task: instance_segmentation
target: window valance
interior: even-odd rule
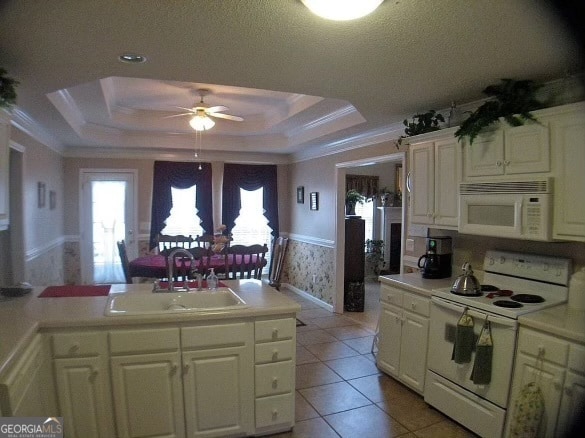
[[[378,193],[379,185],[379,176],[363,175],[346,175],[346,192],[352,189],[355,190],[367,198],[370,198],[374,196]]]

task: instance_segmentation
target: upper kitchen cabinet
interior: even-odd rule
[[[9,150],[10,128],[10,118],[7,112],[1,109],[0,110],[0,230],[4,230],[8,228],[9,222],[9,178],[8,174],[9,170]]]
[[[553,154],[552,161],[555,180],[554,197],[554,214],[553,237],[557,239],[566,240],[585,241],[585,179],[585,103],[563,106],[564,112],[555,116],[550,119],[551,139]]]
[[[415,139],[409,139],[410,161],[409,159],[410,217],[411,223],[424,224],[431,227],[456,229],[458,225],[458,200],[459,184],[461,180],[460,149],[461,148],[453,134],[455,129],[447,129],[427,135],[423,134]]]
[[[478,136],[470,146],[466,140],[463,151],[464,171],[464,178],[469,181],[476,177],[489,177],[533,173],[545,173],[550,171],[550,148],[548,127],[544,124],[527,122],[526,126],[510,127],[504,122],[500,124],[507,127],[483,134]]]

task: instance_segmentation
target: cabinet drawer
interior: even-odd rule
[[[292,361],[285,361],[283,362],[273,363],[269,364],[255,365],[256,397],[259,397],[284,393],[292,391],[293,387],[293,379],[292,375],[293,371]]]
[[[382,283],[380,290],[380,300],[385,303],[390,304],[401,307],[403,304],[403,297],[404,293],[403,291],[389,286]]]
[[[537,357],[541,354],[543,354],[543,360],[564,366],[567,364],[569,347],[567,341],[561,340],[548,335],[521,328],[520,331],[518,351]]]
[[[53,355],[55,358],[70,357],[78,357],[95,356],[107,353],[107,337],[106,332],[72,332],[70,333],[56,333],[51,336]]]
[[[179,328],[163,328],[161,329],[146,329],[126,330],[112,331],[109,333],[111,354],[122,354],[147,352],[176,351],[179,349]]]
[[[255,406],[256,410],[255,415],[256,427],[258,429],[271,426],[288,423],[292,425],[293,419],[294,406],[293,393],[289,393],[280,395],[256,399]]]
[[[423,316],[430,317],[430,299],[412,294],[406,292],[403,296],[403,308],[408,311],[419,314]]]
[[[286,340],[284,341],[272,342],[255,345],[255,363],[279,362],[280,361],[292,359],[295,346],[291,340]]]
[[[289,339],[293,339],[296,329],[296,325],[295,320],[291,318],[282,319],[259,321],[255,322],[255,342],[265,342]]]
[[[221,324],[202,326],[184,327],[181,331],[181,342],[183,348],[208,348],[221,347],[240,346],[245,345],[248,340],[251,344],[251,324],[245,323],[233,323],[231,324]]]
[[[578,373],[585,374],[585,346],[574,344],[570,344],[569,348],[568,367],[569,369]]]

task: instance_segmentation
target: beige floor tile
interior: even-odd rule
[[[325,384],[342,381],[343,379],[332,370],[321,362],[311,363],[296,366],[296,389],[308,388]]]
[[[312,319],[310,321],[317,326],[321,328],[329,328],[345,326],[351,325],[355,325],[355,322],[343,316],[339,315],[334,315],[332,316],[324,317]]]
[[[297,390],[295,393],[295,421],[301,421],[313,418],[319,417],[319,415],[315,409],[308,403]]]
[[[297,422],[292,431],[273,435],[270,435],[271,438],[339,438],[339,436],[321,417]]]
[[[296,364],[299,365],[309,363],[319,362],[319,359],[313,354],[305,347],[303,346],[297,345],[296,350]]]
[[[419,400],[423,398],[388,376],[384,374],[379,374],[350,380],[347,382],[350,384],[372,401],[376,403],[385,401],[389,401],[401,397],[410,400]]]
[[[336,338],[340,340],[344,340],[364,337],[368,336],[373,335],[372,331],[357,325],[350,325],[352,326],[347,326],[331,328],[325,329],[327,333],[331,334]]]
[[[383,411],[374,405],[371,405],[359,408],[326,416],[325,419],[342,437],[353,438],[357,437],[364,438],[396,437],[408,432],[401,424],[392,418]]]
[[[343,341],[344,343],[357,351],[361,354],[371,353],[373,339],[373,335],[369,336],[357,338],[347,339]]]
[[[307,345],[321,343],[332,342],[336,342],[338,339],[321,329],[316,330],[297,332],[297,342],[301,345]]]
[[[307,345],[305,348],[320,360],[331,360],[341,358],[354,356],[358,356],[360,353],[340,341],[334,342],[314,344]]]
[[[297,333],[300,333],[308,331],[317,330],[321,329],[320,327],[316,325],[311,322],[313,320],[305,320],[307,321],[300,320],[306,325],[302,326],[298,326],[296,327]]]
[[[456,423],[450,420],[446,420],[441,422],[440,422],[423,429],[415,431],[415,435],[420,438],[474,438],[478,436]]]
[[[416,431],[448,419],[445,416],[425,403],[423,399],[415,399],[411,397],[398,397],[391,400],[378,403],[378,406],[394,418],[411,431]]]
[[[298,390],[302,395],[313,407],[321,415],[326,415],[335,413],[364,406],[372,403],[351,386],[345,382],[338,382],[320,386]]]
[[[352,357],[349,357],[327,361],[324,363],[346,380],[372,375],[379,374],[379,371],[375,364],[361,356],[356,356]]]
[[[332,316],[334,314],[333,313],[327,310],[320,308],[310,308],[312,309],[302,310],[297,315],[297,317],[303,321],[306,319],[312,319]]]

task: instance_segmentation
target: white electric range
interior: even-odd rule
[[[433,290],[431,300],[431,312],[429,334],[428,367],[425,388],[425,401],[483,437],[502,437],[507,410],[516,348],[517,320],[519,315],[537,311],[566,302],[568,298],[568,283],[572,268],[571,259],[498,251],[487,251],[482,265],[485,272],[482,283],[484,290],[477,296],[459,295],[452,293],[450,288]],[[474,320],[474,336],[478,337],[484,323],[489,322],[493,341],[493,354],[491,364],[491,378],[488,384],[475,384],[471,378],[475,357],[475,350],[469,363],[454,363],[452,355],[457,324],[464,311]]]

